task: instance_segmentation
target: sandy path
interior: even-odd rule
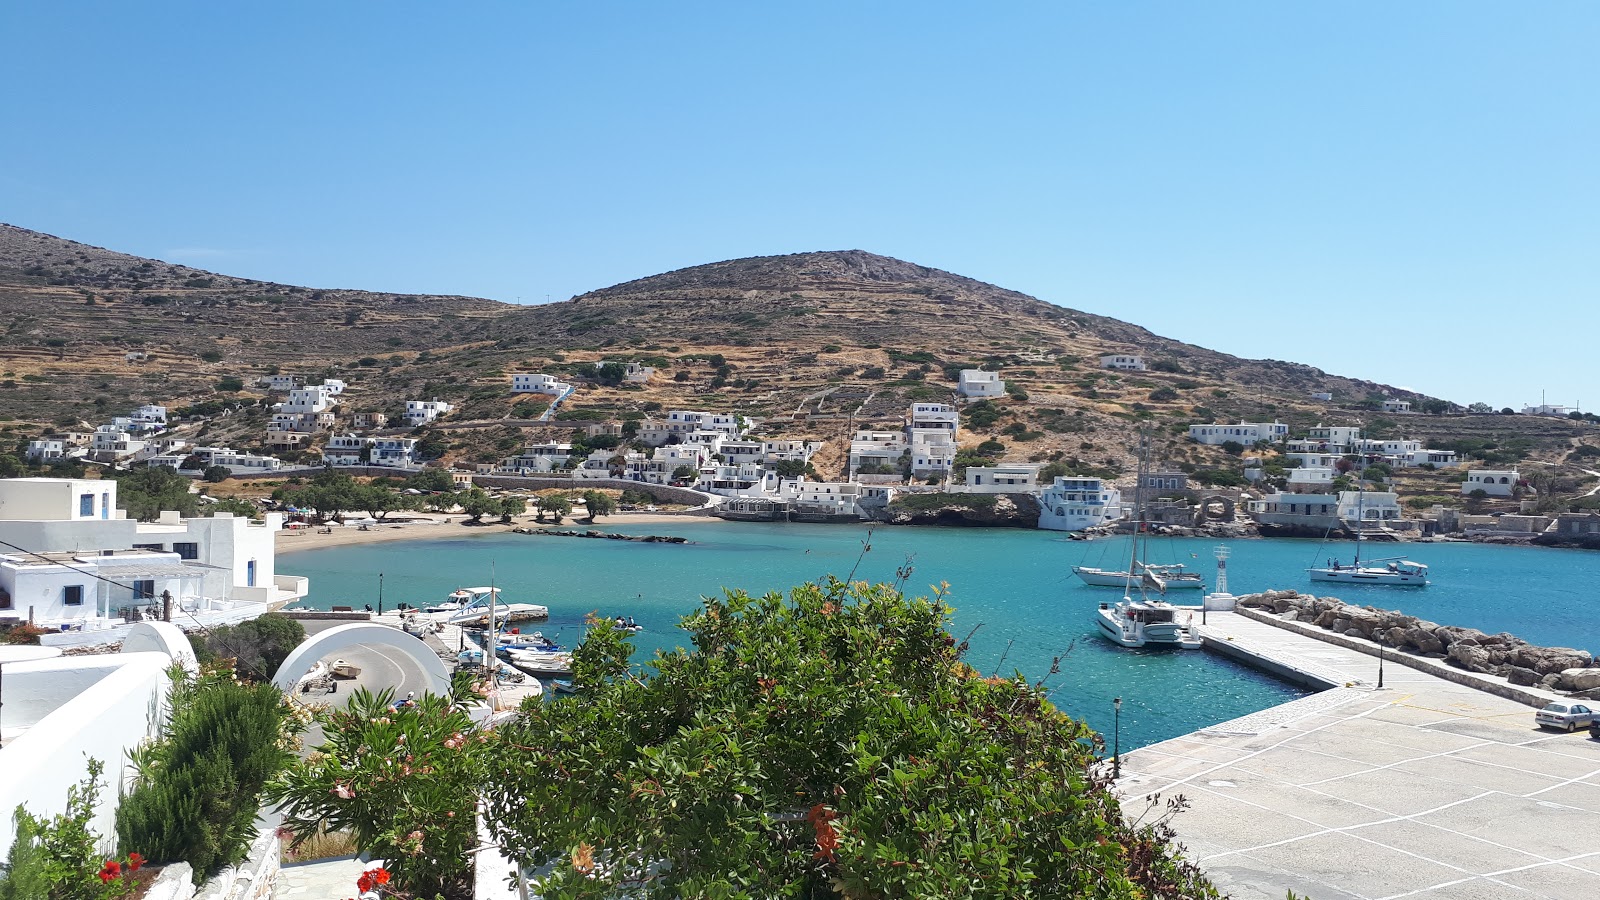
[[[276,537],[276,552],[280,555],[306,550],[390,541],[450,538],[494,532],[504,532],[520,527],[541,527],[531,516],[518,518],[509,525],[495,523],[469,527],[458,524],[466,517],[441,515],[406,523],[382,523],[371,525],[364,531],[358,526],[330,525],[331,533],[321,533],[317,527],[279,531]],[[611,516],[602,516],[596,526],[640,526],[680,524],[684,522],[705,523],[720,523],[724,520],[713,517],[689,517],[665,514],[635,513],[623,513]],[[568,518],[559,526],[548,525],[542,526],[564,530],[582,530],[592,527],[588,522]],[[651,534],[647,528],[628,533]]]

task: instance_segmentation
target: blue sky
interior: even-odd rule
[[[1151,4],[1147,3],[477,4],[8,3],[0,12],[0,70],[8,135],[0,144],[0,220],[114,249],[246,276],[314,286],[465,294],[536,303],[683,266],[753,255],[855,247],[950,270],[1230,353],[1292,360],[1467,402],[1600,404],[1594,366],[1583,359],[1600,325],[1600,53],[1600,6],[1584,3]]]

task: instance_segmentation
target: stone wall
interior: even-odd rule
[[[1363,640],[1442,663],[1464,671],[1503,678],[1512,686],[1563,692],[1600,699],[1600,670],[1591,652],[1572,648],[1535,646],[1509,633],[1490,634],[1471,628],[1442,625],[1395,611],[1347,604],[1337,598],[1303,595],[1291,589],[1248,595],[1238,598],[1237,607],[1272,612],[1280,621],[1313,626],[1333,635]]]

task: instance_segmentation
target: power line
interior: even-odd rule
[[[107,584],[130,590],[137,600],[141,591],[137,586],[123,583],[90,570],[11,543],[0,539],[0,545],[55,565],[61,566]],[[191,613],[182,609],[180,604],[179,612],[189,617],[202,633],[208,628]]]

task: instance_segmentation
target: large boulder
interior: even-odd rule
[[[1445,648],[1444,644],[1433,632],[1421,623],[1405,630],[1405,642],[1425,654],[1436,654],[1443,653]]]
[[[1492,666],[1488,651],[1478,646],[1457,642],[1451,644],[1446,652],[1449,660],[1464,669],[1476,672],[1485,672],[1490,670]]]
[[[1508,662],[1537,670],[1541,675],[1555,673],[1570,669],[1583,669],[1593,665],[1593,657],[1587,652],[1571,648],[1554,647],[1548,648],[1530,646],[1518,647],[1508,655]]]
[[[1539,673],[1532,669],[1514,665],[1509,667],[1506,677],[1510,684],[1518,686],[1532,686],[1540,680]]]
[[[1560,690],[1577,692],[1581,691],[1600,690],[1600,668],[1569,668],[1557,673],[1556,685]]]

